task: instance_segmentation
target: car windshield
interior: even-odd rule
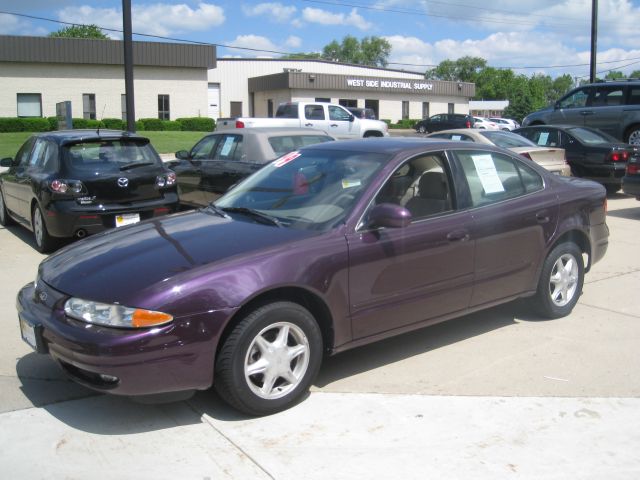
[[[575,136],[577,139],[586,144],[592,145],[606,143],[619,143],[619,141],[614,138],[603,132],[598,131],[581,127],[574,128],[568,129],[569,133]]]
[[[307,149],[288,153],[263,168],[239,184],[214,203],[221,210],[247,208],[274,218],[282,225],[293,228],[324,231],[343,221],[376,174],[390,159],[389,155],[374,153],[328,150]]]
[[[495,145],[503,148],[526,147],[537,147],[537,145],[529,140],[519,135],[508,132],[498,131],[482,131],[481,134]]]
[[[99,139],[65,145],[63,156],[70,169],[77,170],[85,170],[114,171],[152,165],[161,166],[161,161],[149,143],[143,140],[123,139]]]

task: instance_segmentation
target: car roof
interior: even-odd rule
[[[139,135],[135,133],[120,130],[100,129],[76,129],[72,130],[63,130],[44,132],[33,135],[40,138],[46,138],[54,141],[60,144],[77,142],[82,141],[90,141],[114,139],[135,139],[148,141],[148,138]]]
[[[267,136],[276,134],[283,135],[290,135],[294,136],[299,135],[322,135],[333,138],[323,130],[307,128],[281,127],[249,127],[245,128],[234,128],[211,132],[206,135],[221,134],[248,134],[260,136]]]

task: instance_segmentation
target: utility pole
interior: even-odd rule
[[[597,41],[597,33],[598,11],[598,0],[592,0],[592,10],[591,33],[591,46],[590,69],[590,82],[592,83],[596,81],[596,63]]]
[[[135,133],[136,129],[135,124],[135,112],[133,70],[133,54],[132,31],[131,8],[131,0],[122,0],[123,17],[124,62],[125,84],[127,131]]]

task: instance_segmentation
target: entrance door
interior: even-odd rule
[[[208,117],[217,120],[220,116],[219,106],[220,104],[220,88],[219,84],[209,83],[208,86]]]

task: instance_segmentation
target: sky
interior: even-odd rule
[[[511,68],[519,75],[547,74],[553,77],[565,74],[580,78],[589,78],[592,0],[499,0],[487,1],[455,0],[451,1],[403,0],[304,0],[263,2],[254,0],[131,0],[133,33],[218,44],[218,57],[277,58],[281,53],[321,52],[323,47],[334,40],[341,41],[347,34],[359,38],[374,36],[385,38],[392,46],[388,68],[424,72],[446,59],[454,60],[463,56],[474,56],[486,59],[490,67]],[[122,0],[0,0],[0,17],[0,35],[46,35],[67,25],[58,22],[95,25],[115,31],[105,31],[110,37],[122,39]],[[597,71],[604,76],[611,69],[628,74],[640,67],[640,0],[598,0]],[[157,38],[134,35],[134,40],[164,41]]]

